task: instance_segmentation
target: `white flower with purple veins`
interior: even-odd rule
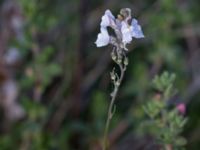
[[[123,19],[119,18],[116,19],[113,15],[110,10],[106,10],[104,15],[102,17],[100,25],[101,27],[101,31],[98,35],[95,44],[99,47],[105,46],[109,44],[113,44],[110,39],[111,36],[108,34],[107,27],[110,27],[115,31],[116,37],[111,37],[116,39],[116,41],[120,42],[122,46],[123,44],[123,49],[127,50],[126,45],[132,41],[132,38],[143,38],[144,36],[140,25],[139,25],[137,20],[133,18],[131,22],[131,26],[128,22],[129,19],[131,19],[131,16],[123,16]]]

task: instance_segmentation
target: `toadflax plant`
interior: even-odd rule
[[[120,72],[119,74],[116,72],[114,67],[110,74],[112,83],[113,83],[114,88],[111,94],[111,101],[109,106],[107,119],[104,133],[103,144],[103,150],[106,150],[108,146],[108,134],[110,123],[114,113],[114,104],[118,91],[119,88],[123,79],[126,68],[128,64],[128,59],[126,55],[127,49],[126,45],[131,42],[133,38],[143,38],[144,36],[140,25],[139,25],[137,20],[131,17],[131,10],[128,8],[122,8],[117,18],[114,17],[110,10],[106,10],[104,15],[102,16],[100,26],[100,32],[97,37],[97,39],[95,43],[97,47],[102,47],[110,44],[114,47],[113,48],[111,52],[111,57],[114,62],[119,66]],[[108,31],[108,27],[109,27],[114,31],[114,35],[109,34]]]

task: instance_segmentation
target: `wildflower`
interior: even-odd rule
[[[97,39],[95,43],[98,46],[96,47],[100,47],[108,45],[109,43],[114,45],[114,46],[118,45],[122,45],[122,47],[120,46],[122,49],[127,50],[126,45],[132,41],[132,38],[143,38],[144,36],[140,25],[139,25],[137,20],[133,18],[130,25],[129,21],[131,18],[131,13],[130,9],[126,8],[121,10],[123,11],[119,12],[121,13],[117,19],[114,17],[110,10],[106,10],[104,14],[101,19],[100,28],[101,26],[101,32],[98,34]],[[107,27],[111,27],[114,31],[115,32],[115,36],[114,37],[109,35],[107,29]],[[117,39],[114,41],[117,41],[117,44],[110,41],[111,37],[113,39]]]
[[[186,107],[184,103],[181,103],[176,106],[176,107],[179,112],[184,115],[186,111]]]
[[[95,43],[97,47],[101,47],[110,44],[114,46],[113,50],[112,48],[111,56],[114,62],[119,66],[120,70],[120,74],[118,76],[118,74],[113,68],[113,70],[110,75],[114,86],[113,92],[110,94],[112,98],[110,105],[109,104],[108,116],[105,129],[103,143],[103,150],[106,150],[108,145],[107,140],[108,133],[111,119],[112,119],[114,113],[113,109],[115,108],[114,105],[117,93],[121,83],[124,76],[124,73],[128,64],[128,59],[124,50],[129,50],[126,48],[126,44],[131,42],[133,37],[137,38],[141,38],[144,37],[144,36],[140,27],[135,19],[133,19],[133,24],[130,24],[131,16],[131,10],[128,8],[123,8],[125,9],[121,9],[120,13],[117,17],[117,18],[114,17],[110,10],[106,10],[104,14],[101,19],[100,28],[100,32],[97,36],[97,39]],[[110,35],[107,29],[108,27],[112,29],[114,32],[114,34]]]

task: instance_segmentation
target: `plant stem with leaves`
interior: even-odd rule
[[[118,90],[124,77],[125,71],[126,71],[126,67],[128,64],[128,59],[124,53],[123,55],[124,59],[119,53],[118,55],[118,59],[115,54],[119,52],[119,50],[115,51],[113,49],[113,53],[112,51],[111,56],[114,62],[119,66],[120,70],[120,78],[118,75],[115,70],[115,68],[112,69],[114,70],[110,73],[111,75],[111,79],[113,82],[114,88],[112,93],[111,94],[111,101],[109,106],[107,118],[106,123],[104,134],[103,143],[103,150],[106,150],[108,143],[107,141],[109,141],[108,138],[108,133],[110,125],[110,123],[115,112],[115,107],[114,102],[115,104],[116,97],[118,93]],[[123,64],[122,62],[123,59]],[[122,50],[121,52],[123,52]]]
[[[153,80],[152,84],[154,88],[157,92],[154,97],[151,98],[143,108],[146,113],[150,118],[151,119],[147,127],[149,127],[154,130],[149,131],[152,136],[156,139],[156,143],[162,147],[162,149],[167,150],[176,150],[183,149],[187,142],[185,138],[181,136],[181,132],[182,132],[187,121],[187,119],[185,116],[185,104],[181,102],[177,103],[173,103],[172,98],[176,93],[177,92],[175,88],[174,87],[175,78],[175,74],[171,74],[167,72],[163,72],[160,76],[157,75]]]

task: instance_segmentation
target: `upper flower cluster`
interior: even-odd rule
[[[131,17],[131,11],[129,8],[125,8],[120,11],[120,14],[116,19],[113,15],[110,10],[106,10],[104,15],[102,16],[100,26],[100,33],[98,34],[97,39],[95,43],[97,46],[98,47],[107,46],[105,45],[111,44],[118,43],[119,46],[127,51],[126,44],[131,42],[133,37],[136,38],[143,38],[144,36],[140,25],[139,25],[137,20]],[[115,31],[116,37],[111,36],[108,32],[107,27],[110,27]]]

